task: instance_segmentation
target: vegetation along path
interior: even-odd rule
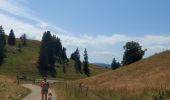
[[[31,93],[22,100],[41,100],[41,88],[39,86],[31,84],[23,84],[21,85],[31,90]],[[55,93],[56,92],[52,91],[53,97],[52,95],[52,100],[57,100],[56,97]]]

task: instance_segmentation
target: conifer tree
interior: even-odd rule
[[[61,63],[62,63],[61,59],[62,61],[62,45],[60,40],[61,39],[55,36],[53,36],[53,41],[54,43],[53,47],[54,45],[54,52],[58,62]]]
[[[0,26],[0,65],[3,63],[4,59],[6,56],[6,47],[5,49],[6,43],[6,38],[4,30],[2,26]]]
[[[80,58],[79,49],[77,47],[76,51],[71,54],[71,59],[74,60],[74,64],[76,73],[82,73],[81,67],[81,63]]]
[[[55,77],[56,76],[55,63],[55,57],[53,43],[53,39],[51,35],[50,31],[46,31],[48,32],[44,32],[44,33],[41,44],[40,49],[40,51],[38,63],[38,68],[41,75],[44,76],[48,75],[48,72],[51,76]]]
[[[111,65],[112,70],[117,69],[119,66],[120,68],[120,63],[116,61],[116,59],[114,57]]]
[[[76,55],[74,51],[71,55],[70,59],[75,60]]]
[[[53,38],[50,31],[47,31],[46,34],[46,39],[47,37],[46,44],[48,58],[48,62],[49,72],[51,76],[55,77],[56,76],[55,63],[56,59],[55,61],[55,56],[53,42],[54,44],[53,39]]]
[[[62,52],[62,56],[61,56],[63,68],[63,72],[66,73],[66,68],[65,64],[67,63],[67,57],[66,52],[66,48],[63,47]]]
[[[48,57],[46,45],[46,34],[48,33],[44,32],[44,34],[42,38],[40,49],[39,59],[38,62],[38,67],[39,71],[42,76],[47,76],[48,70]]]
[[[88,60],[88,56],[86,48],[85,48],[84,52],[84,56],[83,69],[84,74],[87,74],[85,75],[90,76],[89,64]]]
[[[22,46],[26,46],[27,44],[27,38],[26,34],[24,34],[20,37],[22,44]]]
[[[15,45],[16,44],[16,40],[15,35],[13,29],[11,29],[8,37],[8,44],[11,45]]]

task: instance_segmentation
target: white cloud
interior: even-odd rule
[[[36,40],[37,39],[40,40],[42,35],[43,31],[42,29],[38,28],[35,26],[31,24],[18,20],[17,19],[6,15],[1,13],[0,16],[0,21],[3,26],[5,29],[6,34],[8,34],[10,29],[14,29],[15,34],[18,38],[21,34],[25,33],[29,36],[27,37],[31,36],[30,37],[34,36]]]
[[[63,42],[64,42],[66,46],[74,46],[72,45],[80,47],[92,46],[96,45],[94,46],[100,46],[98,47],[106,45],[112,45],[120,42],[124,42],[130,39],[127,37],[128,36],[117,34],[115,34],[110,36],[102,35],[98,35],[93,37],[91,36],[86,35],[80,36],[71,36],[59,35],[59,36]]]
[[[140,42],[140,43],[143,47],[144,49],[147,48],[146,57],[147,57],[156,53],[170,49],[170,35],[165,36],[161,35],[146,35],[146,36],[135,39]]]
[[[44,29],[48,29],[46,28],[50,26],[49,24],[45,22],[40,22],[42,23],[38,23],[37,26]]]
[[[35,16],[33,15],[36,15],[37,12],[32,11],[34,10],[29,9],[21,4],[24,2],[24,3],[29,1],[21,0],[18,1],[14,0],[0,0],[0,12],[5,14],[6,16],[15,17],[19,19],[18,21],[23,22],[23,20],[20,19],[26,19],[25,20],[24,24],[25,23],[27,23],[31,24],[28,22],[32,22],[32,24],[34,27],[36,23],[37,26],[36,27],[43,29],[50,30],[55,33],[68,34],[72,34],[68,32],[60,27],[56,26],[42,20],[40,20],[42,19]],[[2,18],[1,20],[3,20]],[[1,24],[3,24],[2,22]]]
[[[20,3],[15,0],[0,0],[0,10],[6,12],[10,14],[12,14],[16,16],[23,17],[30,19],[30,20],[39,21],[37,17],[36,19],[36,17],[31,15],[32,12],[33,14],[33,12],[25,7],[23,7]]]

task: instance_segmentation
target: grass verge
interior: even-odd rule
[[[160,85],[162,86],[156,88],[151,86],[147,86],[147,87],[140,89],[142,90],[133,89],[131,90],[127,87],[121,87],[123,88],[108,90],[110,89],[98,89],[86,86],[81,85],[81,88],[79,84],[71,83],[57,83],[52,86],[56,93],[59,100],[170,100],[170,89],[165,86]]]
[[[30,93],[30,90],[23,87],[15,83],[14,82],[14,81],[4,76],[1,76],[0,74],[0,100],[20,100],[28,94]]]

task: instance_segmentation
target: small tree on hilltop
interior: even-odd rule
[[[23,46],[26,46],[27,44],[27,38],[26,34],[23,34],[20,38]]]
[[[116,59],[114,57],[111,65],[112,70],[117,69],[119,66],[120,68],[120,63],[116,61]]]
[[[122,64],[125,65],[127,65],[133,63],[142,59],[145,53],[146,49],[144,50],[142,50],[142,48],[138,42],[130,41],[132,42],[127,42],[125,46],[124,47],[125,52],[124,52]]]
[[[13,29],[11,29],[8,37],[8,44],[11,45],[15,45],[16,44],[16,40],[15,35]]]
[[[89,67],[88,56],[86,48],[84,51],[84,56],[83,69],[84,74],[87,74],[85,75],[90,76],[90,72]]]

